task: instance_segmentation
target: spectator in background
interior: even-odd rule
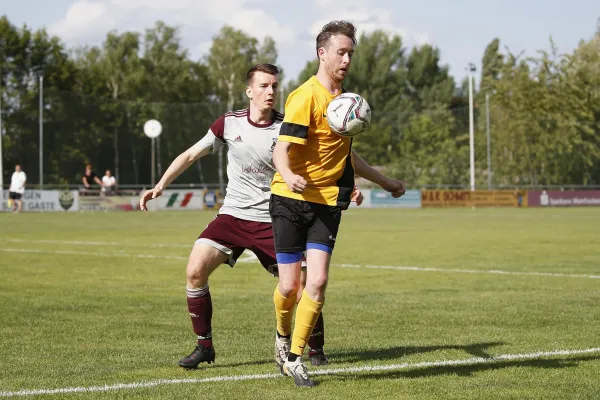
[[[116,189],[116,180],[114,176],[113,177],[110,170],[106,170],[104,175],[102,179],[102,192],[108,195],[111,195]]]
[[[99,186],[103,186],[101,181],[96,174],[92,169],[92,164],[87,163],[86,167],[85,172],[82,178],[82,181],[85,187],[85,189],[90,189],[94,182],[96,182]]]
[[[15,167],[15,171],[12,175],[11,179],[11,183],[9,189],[9,199],[11,202],[13,212],[22,212],[22,197],[24,193],[27,178],[25,173],[21,169],[21,167],[18,163]]]

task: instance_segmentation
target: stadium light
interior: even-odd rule
[[[158,120],[152,119],[147,121],[144,125],[144,131],[145,135],[151,139],[151,184],[153,188],[155,185],[155,166],[156,162],[155,145],[155,140],[162,132],[162,126]]]
[[[474,63],[469,63],[468,69],[469,89],[469,127],[470,149],[470,187],[471,191],[475,191],[475,167],[474,144],[474,122],[473,99],[473,74],[476,70]]]
[[[44,70],[42,65],[38,65],[33,67],[34,74],[38,77],[39,81],[39,180],[40,190],[44,189],[43,188],[43,86]]]

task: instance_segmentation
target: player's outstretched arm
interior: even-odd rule
[[[352,151],[353,162],[356,175],[368,180],[379,185],[385,190],[391,193],[394,198],[401,197],[405,192],[405,183],[402,181],[388,178],[383,175],[373,168],[360,157],[356,152]]]
[[[278,141],[273,152],[273,163],[279,173],[291,191],[297,193],[303,193],[307,183],[305,179],[298,175],[294,174],[290,167],[289,157],[288,153],[292,143],[283,141]]]
[[[355,185],[354,189],[352,194],[351,201],[354,202],[359,206],[361,205],[364,199],[364,197],[362,193],[359,188]]]
[[[209,131],[206,136],[191,147],[179,155],[170,165],[154,188],[146,191],[142,195],[140,199],[140,209],[143,211],[147,211],[147,202],[162,195],[163,190],[179,176],[197,160],[212,152],[215,142],[216,136]]]

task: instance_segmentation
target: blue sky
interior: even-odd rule
[[[571,51],[581,39],[588,39],[593,35],[600,12],[600,0],[502,0],[457,0],[453,1],[433,0],[408,1],[398,0],[307,0],[303,2],[284,0],[73,0],[0,0],[0,14],[6,14],[11,21],[18,25],[26,24],[32,28],[46,27],[51,33],[61,37],[68,46],[100,43],[109,29],[141,31],[159,19],[181,27],[183,42],[194,58],[199,58],[208,51],[211,40],[223,24],[229,24],[259,38],[270,35],[277,41],[280,63],[288,77],[295,77],[308,60],[314,58],[314,37],[324,22],[335,19],[347,19],[355,23],[360,31],[371,31],[378,28],[403,35],[406,47],[429,43],[441,49],[442,62],[449,65],[458,82],[466,75],[465,66],[472,61],[479,67],[484,48],[495,37],[499,37],[503,46],[508,46],[514,54],[523,51],[532,56],[538,49],[548,49],[550,35],[562,53]],[[288,2],[287,9],[281,6]]]

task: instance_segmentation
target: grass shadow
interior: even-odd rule
[[[357,378],[363,380],[377,379],[398,379],[403,378],[407,379],[433,377],[447,375],[454,375],[462,377],[472,377],[476,372],[492,371],[510,368],[518,368],[522,367],[531,368],[556,369],[561,368],[572,368],[577,366],[580,362],[600,360],[600,355],[593,356],[582,356],[554,359],[544,359],[513,361],[496,361],[485,364],[446,366],[417,368],[411,369],[408,367],[403,370],[365,373]],[[334,379],[340,379],[344,380],[357,379],[356,373],[353,374],[342,373],[330,376]]]
[[[376,361],[395,360],[409,355],[426,353],[441,350],[461,350],[473,356],[487,358],[492,357],[486,350],[491,347],[503,345],[506,343],[500,342],[485,342],[466,345],[443,345],[421,346],[401,346],[384,349],[370,350],[334,351],[326,353],[332,364],[345,363],[351,363],[367,361]],[[217,358],[216,364],[211,364],[210,368],[227,368],[274,364],[274,359],[260,360],[254,360],[235,362],[219,363]],[[201,364],[200,371],[205,364]]]
[[[399,359],[406,356],[414,354],[419,354],[443,350],[461,350],[475,357],[487,358],[491,357],[487,350],[492,347],[507,344],[503,342],[484,342],[464,345],[442,345],[420,346],[402,346],[371,350],[333,351],[327,355],[333,361],[345,363],[349,363],[378,360],[382,361]]]

